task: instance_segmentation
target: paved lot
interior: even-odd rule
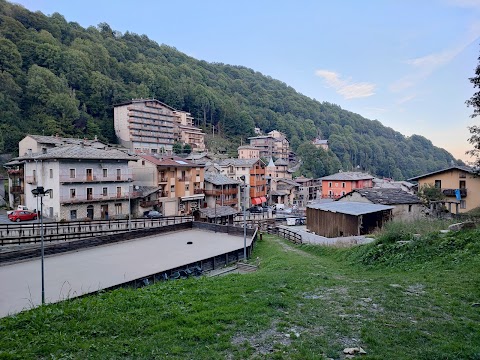
[[[147,237],[130,241],[47,257],[45,261],[45,289],[47,302],[56,302],[120,284],[239,249],[243,248],[243,236],[237,236],[194,229]],[[37,306],[41,303],[41,271],[40,259],[0,266],[0,317],[15,313]],[[192,240],[193,244],[188,246],[187,242]],[[251,243],[247,237],[247,246]]]
[[[361,244],[365,244],[373,241],[373,238],[368,238],[364,236],[353,236],[333,238],[329,238],[313,234],[313,233],[306,231],[306,226],[280,226],[280,227],[296,232],[302,236],[302,242],[307,243],[321,245],[343,246]]]

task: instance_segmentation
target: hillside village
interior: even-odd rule
[[[52,191],[44,199],[43,216],[55,221],[124,219],[130,216],[141,217],[150,210],[158,211],[162,216],[193,215],[205,221],[228,223],[245,208],[251,212],[270,213],[282,210],[307,217],[307,227],[316,233],[328,236],[360,235],[372,231],[390,219],[409,221],[423,217],[441,208],[453,213],[463,213],[480,205],[479,191],[480,181],[469,167],[455,166],[412,178],[413,183],[382,178],[360,171],[340,172],[319,178],[309,178],[294,175],[301,161],[291,150],[286,136],[275,130],[264,135],[256,128],[257,136],[249,138],[250,144],[238,146],[238,157],[229,159],[225,154],[214,154],[205,147],[205,133],[195,126],[191,114],[176,109],[156,99],[138,99],[114,106],[114,125],[119,145],[107,144],[96,139],[79,139],[29,134],[19,142],[19,156],[4,164],[8,174],[8,205],[12,208],[22,205],[37,211],[37,203],[32,191],[39,186]],[[415,193],[428,183],[440,190],[444,198],[426,205]],[[337,227],[342,221],[339,217],[356,218],[353,225]],[[328,140],[315,139],[312,143],[317,147],[328,149]],[[193,151],[176,155],[174,147],[176,143]]]

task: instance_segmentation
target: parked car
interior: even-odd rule
[[[268,212],[271,211],[273,215],[274,214],[276,213],[276,210],[274,206],[263,205],[262,207],[264,212]]]
[[[160,212],[153,210],[143,213],[146,218],[154,219],[158,219],[163,217],[163,216]]]
[[[261,213],[263,212],[263,208],[260,206],[253,206],[248,209],[248,211],[251,213]]]
[[[16,222],[24,221],[33,220],[37,219],[37,213],[32,212],[25,210],[15,210],[8,214],[9,221],[10,220]]]
[[[18,205],[16,210],[22,210],[28,211],[30,210],[26,207],[28,206],[22,205]],[[15,210],[9,210],[11,211],[7,211],[7,215],[9,215],[15,211]]]

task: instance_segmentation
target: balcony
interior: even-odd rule
[[[10,189],[10,193],[15,194],[19,194],[24,193],[24,189],[23,186],[12,186]]]
[[[160,200],[156,199],[158,200],[142,201],[140,201],[139,205],[142,207],[146,208],[147,207],[152,207],[152,206],[160,204]]]
[[[60,183],[84,183],[107,182],[125,182],[133,180],[133,175],[130,173],[123,173],[118,175],[111,175],[105,176],[99,175],[93,175],[89,176],[85,175],[78,175],[78,174],[74,177],[72,177],[68,174],[60,174],[59,179]]]
[[[187,175],[188,176],[178,177],[178,181],[181,182],[186,182],[191,180],[191,176]]]
[[[106,195],[100,194],[85,194],[72,196],[68,195],[64,196],[60,196],[60,204],[71,204],[86,203],[95,202],[110,201],[129,200],[129,192],[121,194],[115,193],[111,193]],[[131,197],[132,199],[136,197],[136,193],[131,193]]]
[[[455,191],[458,189],[446,188],[448,189],[441,189],[443,194],[448,197],[456,197]],[[465,188],[462,188],[457,190],[460,190],[460,194],[461,198],[467,197],[467,189]]]

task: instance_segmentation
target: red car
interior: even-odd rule
[[[16,210],[14,211],[8,215],[9,220],[16,222],[24,221],[29,220],[33,220],[37,219],[37,214],[33,212],[22,210]]]

